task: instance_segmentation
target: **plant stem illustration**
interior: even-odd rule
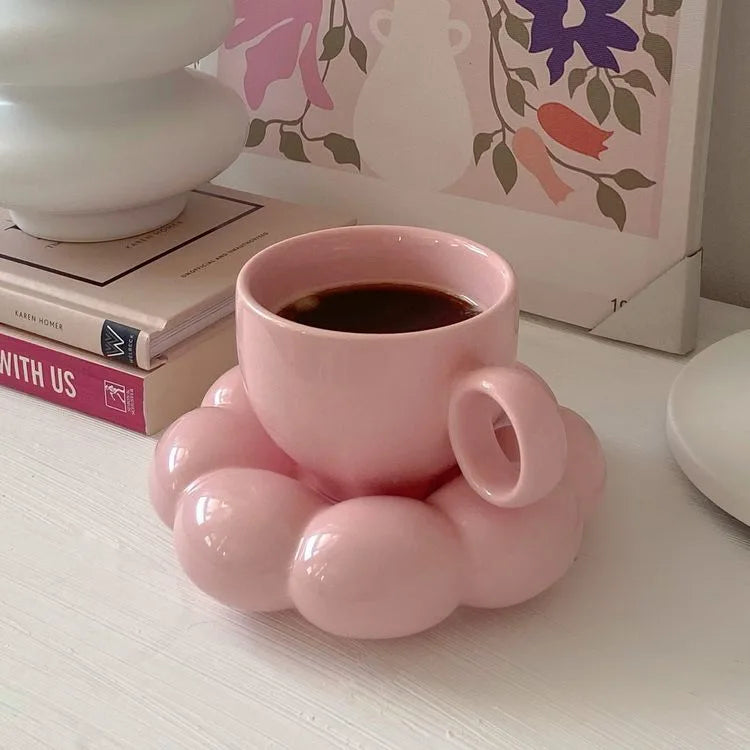
[[[357,34],[351,22],[347,0],[331,0],[328,9],[327,28],[322,41],[322,50],[318,56],[316,36],[312,36],[298,58],[307,100],[299,116],[292,119],[273,118],[269,119],[254,118],[251,124],[246,146],[250,148],[257,147],[267,139],[270,128],[278,128],[279,150],[286,159],[302,162],[309,162],[305,144],[322,144],[330,153],[337,164],[348,165],[361,169],[361,159],[355,140],[336,132],[320,134],[310,134],[306,126],[306,118],[314,106],[324,109],[333,109],[334,104],[330,99],[325,85],[331,66],[344,50],[348,42],[348,53],[363,74],[367,73],[367,48]],[[308,21],[304,14],[307,6],[313,5],[312,10],[320,12],[321,0],[303,1],[285,12],[292,12],[292,20]],[[247,14],[258,9],[250,0],[244,0]],[[313,83],[308,86],[308,82],[318,82],[325,96],[318,97]],[[316,34],[320,21],[319,16],[312,29]],[[248,66],[248,75],[252,75],[252,70]],[[318,69],[322,62],[322,74]]]
[[[568,0],[517,0],[517,5],[532,15],[530,19],[516,13],[509,0],[481,0],[487,21],[489,38],[489,93],[499,127],[475,136],[474,153],[477,166],[485,153],[492,151],[492,167],[505,193],[510,194],[519,178],[519,164],[534,176],[553,203],[562,202],[574,189],[564,181],[561,171],[586,176],[595,184],[595,198],[599,211],[623,231],[627,221],[627,206],[620,192],[651,188],[657,184],[634,168],[626,168],[611,172],[573,162],[559,152],[562,147],[583,157],[598,160],[615,131],[600,128],[614,118],[616,125],[638,136],[642,131],[642,113],[637,94],[655,97],[655,90],[649,74],[639,69],[622,72],[614,50],[633,51],[639,43],[653,59],[656,70],[668,83],[671,79],[672,50],[666,38],[649,30],[648,19],[654,16],[675,16],[681,8],[681,0],[654,0],[653,8],[644,0],[642,11],[642,37],[613,15],[626,0],[582,0],[586,15],[578,26],[564,27],[562,10],[568,10]],[[558,102],[535,103],[530,99],[539,95],[539,84],[531,68],[509,66],[504,44],[520,45],[530,56],[548,52],[547,64],[552,84],[566,74],[570,99],[584,86],[587,106],[599,126],[588,120],[574,108]],[[573,41],[582,47],[591,65],[566,71],[567,62],[573,56]],[[536,114],[536,124],[528,114],[528,109]]]

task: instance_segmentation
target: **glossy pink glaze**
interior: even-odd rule
[[[583,525],[578,500],[563,482],[539,502],[522,508],[499,508],[481,500],[461,476],[440,490],[427,501],[448,516],[459,531],[462,553],[462,604],[485,608],[499,608],[520,603],[542,592],[564,574],[572,563],[579,548]]]
[[[463,239],[427,230],[393,227],[355,227],[312,234],[277,244],[251,259],[238,280],[237,304],[239,367],[228,372],[210,389],[201,408],[176,421],[158,443],[150,478],[151,499],[162,520],[173,529],[177,555],[188,576],[202,590],[227,605],[247,612],[297,608],[309,621],[332,633],[361,639],[405,636],[435,625],[461,604],[483,607],[509,606],[533,597],[561,577],[576,557],[584,522],[604,494],[605,461],[595,435],[581,418],[560,406],[542,378],[516,361],[518,310],[515,277],[506,262],[487,249]],[[312,329],[279,318],[274,312],[297,298],[332,286],[386,281],[425,284],[471,298],[484,309],[477,317],[446,328],[396,335],[361,335]]]
[[[188,576],[204,591],[228,605],[244,611],[265,611],[295,607],[310,621],[331,633],[356,638],[383,638],[407,635],[435,625],[461,604],[482,607],[508,606],[531,598],[558,580],[572,563],[579,547],[583,523],[603,497],[605,462],[597,438],[583,419],[565,408],[559,412],[567,436],[568,456],[563,478],[551,492],[524,508],[499,508],[480,498],[462,476],[447,483],[424,502],[404,497],[360,497],[333,504],[284,472],[294,475],[297,470],[262,429],[253,428],[240,439],[237,430],[255,423],[237,369],[222,376],[203,402],[220,408],[201,408],[185,416],[162,437],[156,452],[151,484],[152,498],[166,524],[173,524],[177,555]],[[518,441],[512,427],[497,429],[497,441],[511,462],[519,457]],[[256,468],[264,461],[284,468],[271,471]],[[188,449],[174,469],[170,457]]]
[[[452,448],[463,475],[475,491],[492,504],[504,507],[521,507],[534,503],[558,485],[565,469],[567,451],[566,436],[556,400],[549,395],[548,389],[531,370],[513,366],[484,368],[472,371],[458,381],[453,389],[449,409],[448,427]],[[496,411],[495,405],[500,407],[506,421],[512,425],[516,440],[517,461],[509,459],[496,439],[494,423],[491,418]]]
[[[289,573],[300,539],[300,532],[327,504],[319,495],[295,480],[277,473],[247,468],[226,468],[205,475],[187,487],[175,519],[174,536],[177,556],[189,577],[199,588],[230,607],[250,611],[272,611],[291,607],[293,603],[287,591]]]
[[[510,266],[497,254],[466,239],[426,229],[375,226],[340,228],[301,236],[273,245],[250,260],[241,273],[237,285],[238,352],[248,398],[268,434],[329,496],[340,499],[361,495],[422,494],[418,491],[457,462],[474,487],[495,504],[520,506],[532,502],[559,482],[565,458],[565,436],[553,399],[532,373],[515,368],[518,318],[517,282]],[[371,282],[413,283],[431,286],[474,300],[484,311],[476,317],[447,327],[411,333],[383,335],[355,334],[315,329],[282,319],[274,313],[298,298],[327,288]],[[523,455],[523,469],[516,479],[490,470],[499,454],[488,450],[493,422],[504,410],[514,423]],[[485,397],[471,398],[470,374],[481,370],[483,379],[495,384]],[[452,448],[447,411],[453,398],[451,430],[457,431]]]
[[[570,409],[561,408],[561,415],[566,430],[568,449],[568,457],[563,482],[570,488],[573,495],[578,499],[583,520],[586,521],[594,514],[604,495],[606,482],[606,461],[600,441],[589,424],[581,417]]]
[[[461,550],[458,538],[447,516],[422,502],[401,497],[376,496],[356,498],[331,506],[311,519],[302,532],[302,538],[290,579],[290,591],[295,605],[305,617],[320,628],[339,635],[361,638],[388,638],[421,631],[441,621],[453,611],[461,599]]]
[[[250,407],[244,391],[239,369],[235,367],[222,376],[212,387],[204,400],[204,405],[220,405],[228,408],[218,409],[200,408],[181,417],[166,430],[157,445],[149,476],[149,489],[152,502],[161,520],[169,526],[173,525],[177,499],[192,481],[213,470],[238,466],[259,468],[290,476],[294,474],[295,464],[269,438]]]

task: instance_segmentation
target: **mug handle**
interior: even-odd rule
[[[567,438],[557,402],[548,387],[538,375],[525,366],[516,365],[507,367],[489,367],[470,372],[459,381],[452,392],[449,409],[449,433],[451,445],[464,478],[479,495],[496,506],[509,508],[531,505],[546,496],[562,479],[566,467],[567,453]],[[496,423],[492,418],[498,406],[502,409],[508,425],[514,430],[518,444],[520,460],[513,463],[502,450],[495,435]],[[488,407],[488,401],[493,402],[494,409]]]
[[[387,45],[388,36],[381,30],[381,24],[384,22],[392,22],[393,18],[393,12],[387,9],[378,9],[370,16],[370,29],[375,39],[382,45]]]
[[[451,47],[451,51],[454,56],[459,55],[467,49],[471,41],[471,31],[468,25],[464,22],[457,19],[449,21],[449,30],[456,31],[461,35],[459,41]]]

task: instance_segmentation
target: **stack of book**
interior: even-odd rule
[[[332,213],[209,185],[193,192],[185,212],[172,223],[150,233],[118,241],[92,244],[54,243],[30,237],[15,227],[8,213],[0,211],[0,384],[145,434],[154,434],[197,405],[213,380],[236,363],[234,296],[236,278],[245,261],[272,243],[310,231],[354,223]]]

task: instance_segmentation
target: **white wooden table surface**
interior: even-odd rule
[[[318,632],[295,615],[242,617],[208,600],[184,579],[173,556],[169,535],[148,508],[145,478],[153,441],[6,391],[0,391],[0,749],[212,749],[447,748],[601,748],[706,750],[750,747],[750,531],[713,508],[686,482],[667,452],[663,426],[666,395],[683,360],[591,338],[528,320],[522,326],[521,357],[549,380],[561,400],[591,420],[604,443],[611,471],[606,504],[587,530],[582,552],[565,581],[527,605],[496,612],[462,610],[427,634],[392,642],[345,642]],[[750,312],[708,302],[704,307],[704,342],[750,326]]]

